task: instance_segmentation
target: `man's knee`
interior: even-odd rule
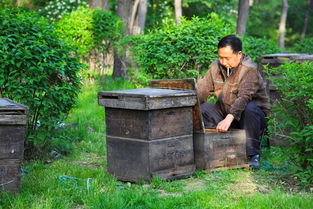
[[[251,115],[257,114],[261,114],[259,113],[263,111],[258,106],[252,102],[249,102],[246,106],[246,107],[244,111],[245,115],[249,115],[253,114]]]
[[[252,102],[249,102],[246,106],[245,111],[253,111],[257,109],[259,107],[257,105]]]
[[[201,112],[203,114],[212,112],[213,109],[214,111],[216,107],[214,103],[210,103],[204,102],[206,103],[202,103],[200,106]]]

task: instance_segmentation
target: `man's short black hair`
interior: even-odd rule
[[[239,53],[237,52],[242,51],[242,44],[241,40],[234,35],[229,35],[224,37],[219,41],[218,45],[218,49],[223,48],[229,46],[232,48],[234,53]]]

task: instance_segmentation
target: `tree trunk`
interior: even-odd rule
[[[182,0],[176,0],[174,1],[175,15],[176,19],[175,20],[177,24],[180,23],[182,14]]]
[[[130,35],[131,33],[130,24],[132,11],[133,7],[136,3],[135,1],[139,2],[139,0],[117,0],[117,15],[121,18],[124,23],[126,27],[126,29],[124,32],[125,35]]]
[[[282,0],[282,11],[280,20],[279,29],[279,47],[281,48],[285,48],[285,35],[286,27],[286,23],[288,8],[288,0]]]
[[[105,10],[109,10],[109,3],[108,5],[109,0],[89,0],[89,6],[91,9],[95,9],[99,8]]]
[[[132,19],[130,27],[131,27],[131,34],[133,35],[137,35],[141,34],[144,30],[146,17],[147,11],[147,0],[139,0],[138,6],[134,5],[133,7],[132,14]]]
[[[12,0],[12,5],[17,6],[18,6],[18,1],[16,0]]]
[[[140,0],[134,0],[137,1],[131,0],[117,0],[117,15],[121,18],[127,28],[124,31],[124,35],[131,35],[132,28],[130,26],[131,16],[133,8],[133,6]],[[127,60],[126,59],[126,50],[123,51],[122,54],[118,54],[116,50],[114,50],[114,59],[113,72],[112,77],[114,78],[121,77],[125,77],[127,68],[126,67]]]
[[[121,54],[123,55],[118,55],[118,54],[115,50],[114,53],[114,59],[113,72],[112,77],[115,78],[119,78],[117,77],[124,78],[126,75],[126,53]]]
[[[117,0],[118,5],[117,8],[117,14],[122,20],[126,26],[126,30],[124,31],[124,35],[130,35],[139,34],[144,30],[145,21],[147,10],[147,0]],[[131,59],[127,55],[127,47],[121,54],[117,54],[115,50],[114,57],[113,78],[120,77],[125,77],[127,68],[127,66],[131,66]]]
[[[313,1],[311,0],[307,0],[307,4],[308,6],[305,14],[304,21],[303,29],[301,34],[301,38],[304,38],[306,34],[308,22],[309,17],[310,13],[311,8],[312,10]]]
[[[242,37],[243,37],[246,31],[246,25],[248,17],[249,9],[249,0],[239,0],[238,5],[238,16],[237,21],[236,34],[237,34]]]

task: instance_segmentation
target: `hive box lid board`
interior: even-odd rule
[[[115,91],[103,91],[98,93],[98,100],[99,104],[106,107],[128,109],[146,110],[161,109],[170,108],[191,106],[195,105],[197,100],[195,91],[189,90],[177,90],[154,88],[141,88],[139,89],[135,89]]]
[[[303,56],[309,55],[310,54],[300,53],[275,53],[277,54],[272,54],[262,55],[263,58],[289,58]]]
[[[17,114],[27,114],[28,112],[28,107],[19,103],[17,103],[9,99],[5,98],[0,98],[0,112],[5,112],[9,111],[11,112],[16,111]]]

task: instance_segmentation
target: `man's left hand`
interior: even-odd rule
[[[225,119],[219,122],[216,128],[218,132],[227,132],[227,131],[229,128],[233,120],[234,120],[234,116],[232,114],[228,114],[225,118]]]

